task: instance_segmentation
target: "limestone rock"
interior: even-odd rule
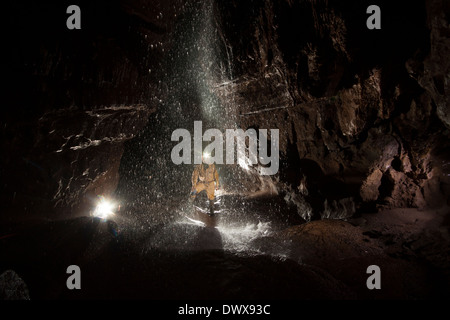
[[[375,169],[366,179],[361,187],[360,195],[361,195],[362,200],[367,202],[371,201],[375,201],[377,200],[379,195],[379,191],[378,188],[379,188],[381,184],[381,179],[383,174],[380,169]]]
[[[29,292],[26,284],[15,271],[11,270],[7,270],[0,275],[0,300],[30,300]]]

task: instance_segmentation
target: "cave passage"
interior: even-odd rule
[[[95,4],[80,3],[83,18],[81,31],[54,28],[64,19],[52,18],[63,6],[10,4],[8,23],[17,35],[8,34],[9,111],[2,117],[2,199],[5,208],[0,218],[0,299],[309,299],[450,299],[450,158],[448,80],[450,75],[448,25],[448,3],[438,0],[379,2],[382,13],[381,31],[366,29],[368,1],[250,1],[190,0],[184,1],[102,0]],[[209,130],[255,133],[241,141],[245,147],[232,149],[235,162],[216,164],[220,185],[211,202],[204,191],[191,200],[193,164],[175,164],[171,155],[178,141],[172,141],[172,133],[181,129],[191,133],[190,160],[195,159],[194,124],[201,122],[202,134]],[[67,267],[73,264],[81,268],[82,290],[67,288]],[[369,266],[381,269],[381,289],[368,288]],[[277,161],[275,174],[260,174],[272,166],[267,160]],[[223,160],[229,154],[228,140],[223,142]],[[47,18],[38,26],[35,11]],[[213,141],[200,141],[202,151]]]
[[[261,185],[263,178],[254,170],[250,173],[249,168],[240,163],[236,153],[236,165],[217,165],[221,188],[215,192],[214,216],[208,216],[208,201],[205,193],[199,194],[194,203],[190,203],[191,179],[194,164],[175,165],[170,157],[173,147],[178,143],[170,140],[173,131],[182,128],[194,133],[194,122],[200,121],[203,127],[201,134],[210,128],[221,130],[238,128],[234,113],[222,103],[213,87],[232,81],[232,70],[219,35],[218,25],[215,19],[213,2],[198,2],[188,9],[174,32],[174,44],[169,51],[163,65],[164,75],[161,80],[168,92],[167,99],[161,101],[159,110],[150,116],[149,123],[140,135],[126,145],[119,172],[121,179],[115,195],[122,205],[119,217],[123,229],[122,233],[133,239],[147,254],[153,250],[197,251],[210,250],[224,251],[242,256],[254,256],[259,250],[252,246],[251,242],[259,237],[268,235],[272,232],[303,221],[294,208],[290,208],[270,187],[271,178],[267,178],[267,186]],[[245,191],[245,183],[255,185],[252,190]],[[191,159],[194,160],[196,150],[192,150]],[[203,150],[210,142],[202,142]],[[286,253],[280,252],[279,256],[284,257]]]

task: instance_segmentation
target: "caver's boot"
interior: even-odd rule
[[[190,203],[192,203],[193,202],[197,195],[197,192],[193,187],[190,193],[189,202]]]

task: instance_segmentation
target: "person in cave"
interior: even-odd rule
[[[214,215],[214,208],[215,190],[218,190],[220,185],[219,182],[219,176],[216,168],[214,163],[208,165],[205,161],[209,158],[207,154],[202,154],[202,163],[196,166],[192,174],[192,180],[191,199],[192,202],[200,192],[205,191],[207,195],[209,202],[209,215],[212,216]]]

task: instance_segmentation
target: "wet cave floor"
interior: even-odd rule
[[[351,220],[321,220],[298,224],[284,220],[277,221],[270,214],[271,201],[260,199],[257,206],[242,206],[240,211],[234,211],[224,203],[213,219],[186,205],[166,223],[146,225],[144,215],[134,216],[129,212],[123,212],[110,220],[87,217],[59,221],[24,223],[16,226],[2,227],[0,273],[11,268],[26,282],[32,300],[51,299],[333,299],[448,299],[450,295],[450,256],[449,222],[443,218],[446,210],[395,209],[372,214],[364,214]],[[78,265],[81,270],[81,290],[70,290],[65,286],[68,275],[65,271],[69,265]],[[381,289],[368,290],[366,282],[369,276],[366,269],[371,265],[378,265],[381,271]]]

